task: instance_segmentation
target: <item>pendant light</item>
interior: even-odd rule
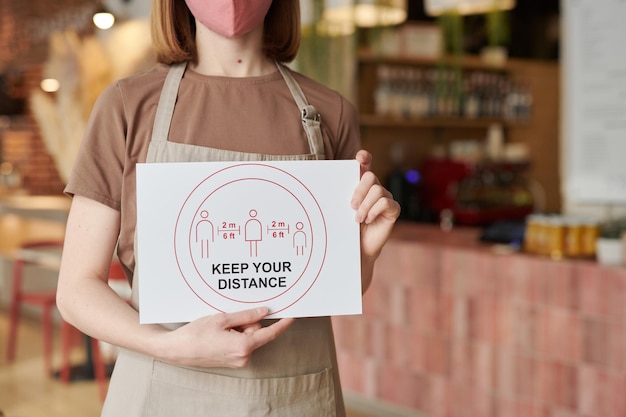
[[[514,0],[425,0],[425,10],[428,15],[437,16],[447,13],[452,12],[458,13],[462,15],[479,14],[483,14],[491,12],[495,10],[510,10],[514,8],[516,1]]]
[[[340,32],[337,34],[348,34],[353,33],[356,27],[368,28],[398,25],[407,19],[407,0],[325,0],[324,10],[321,23],[332,30]]]

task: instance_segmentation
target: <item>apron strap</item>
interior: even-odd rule
[[[301,119],[309,142],[309,146],[312,154],[319,156],[324,156],[323,148],[324,149],[323,139],[321,131],[321,117],[314,106],[309,104],[301,88],[292,75],[289,69],[280,63],[276,63],[278,68],[286,83],[297,105],[301,112]]]
[[[154,122],[152,136],[152,141],[159,142],[167,142],[173,113],[178,93],[179,84],[185,71],[187,63],[184,62],[173,65],[170,69],[166,78],[160,97]]]

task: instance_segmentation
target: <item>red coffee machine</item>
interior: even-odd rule
[[[484,225],[503,220],[522,220],[533,211],[534,199],[524,174],[528,171],[530,164],[525,162],[470,162],[458,161],[447,158],[430,158],[424,161],[422,169],[421,196],[422,205],[434,215],[436,221],[443,210],[450,210],[454,217],[454,223],[462,225]]]

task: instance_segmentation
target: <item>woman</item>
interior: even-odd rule
[[[351,203],[361,226],[362,282],[364,292],[371,280],[373,265],[399,214],[399,206],[369,170],[371,155],[360,149],[355,109],[342,96],[278,64],[293,60],[299,43],[299,3],[295,0],[153,0],[152,18],[153,36],[159,63],[153,70],[118,82],[104,91],[94,109],[66,193],[73,196],[59,281],[58,304],[64,318],[87,334],[121,347],[103,410],[103,416],[345,416],[329,317],[300,319],[262,320],[269,312],[265,308],[208,316],[180,326],[140,325],[138,320],[134,254],[135,200],[135,166],[137,162],[343,159],[358,158],[363,172]],[[107,286],[107,269],[115,249],[134,287],[131,307]]]

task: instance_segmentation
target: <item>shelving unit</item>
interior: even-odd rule
[[[523,126],[526,122],[518,121],[510,121],[493,118],[487,118],[471,119],[455,117],[455,118],[450,117],[446,118],[440,117],[416,118],[405,118],[372,114],[360,114],[360,125],[363,127],[371,127],[394,128],[400,127],[409,128],[453,128],[476,129],[487,129],[491,124],[498,123],[505,127]]]
[[[393,147],[402,147],[404,156],[403,168],[417,168],[435,145],[446,145],[455,140],[484,140],[488,127],[495,123],[502,125],[506,133],[506,141],[511,143],[518,142],[525,143],[529,149],[531,164],[529,175],[539,183],[545,197],[544,211],[560,212],[559,123],[559,68],[557,63],[551,62],[510,59],[505,66],[496,68],[486,65],[476,56],[465,56],[461,59],[449,58],[434,60],[402,56],[384,57],[361,53],[357,65],[357,89],[363,145],[375,155],[373,169],[380,178],[385,178],[395,168],[391,153]],[[515,83],[522,83],[533,99],[532,112],[528,117],[518,120],[500,117],[483,117],[475,118],[442,116],[404,117],[376,114],[375,93],[379,83],[379,66],[434,69],[451,67],[458,64],[458,70],[463,74],[478,71],[503,77]]]

